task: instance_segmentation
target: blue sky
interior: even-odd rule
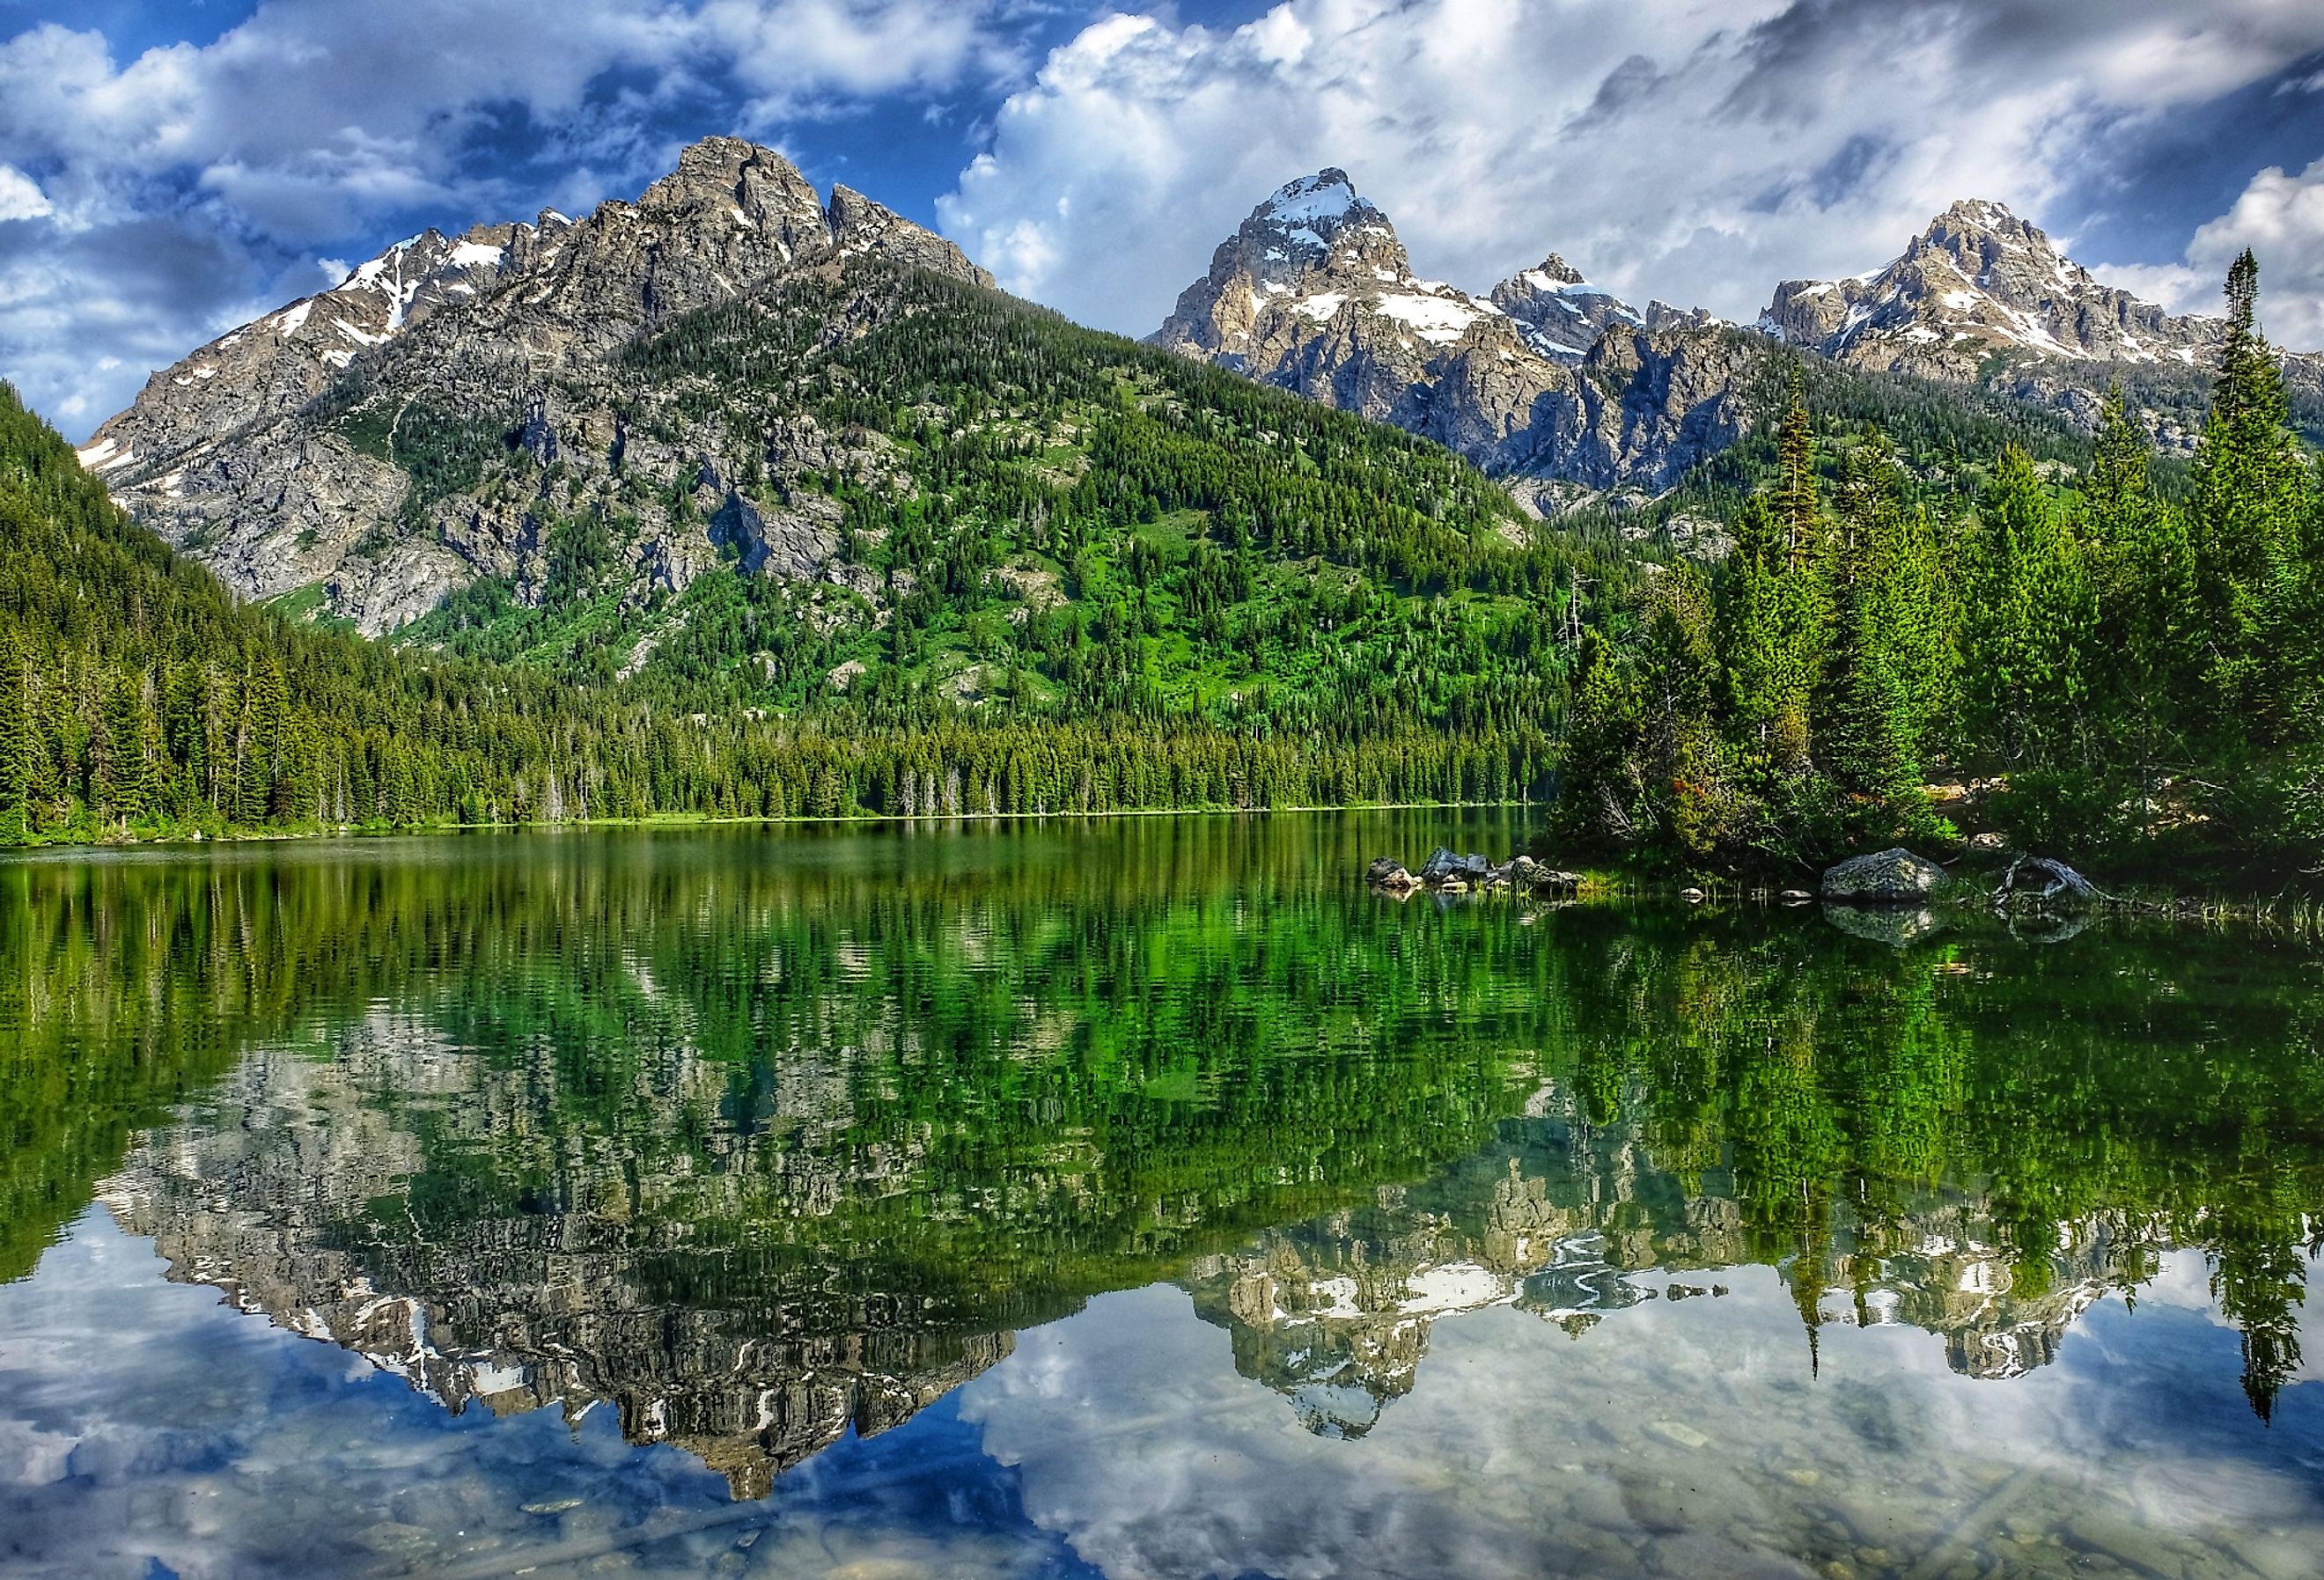
[[[739,132],[783,149],[821,186],[842,180],[956,238],[1011,288],[1107,328],[1149,330],[1241,215],[1282,180],[1336,163],[1395,219],[1420,272],[1478,290],[1554,250],[1611,288],[1750,319],[1778,280],[1872,269],[1954,198],[1997,198],[2045,226],[2103,275],[2178,309],[2209,309],[2233,250],[2259,249],[2268,323],[2287,344],[2324,347],[2324,5],[2282,0],[1277,0],[1115,8],[1057,0],[0,0],[0,372],[76,439],[130,399],[147,373],[406,235],[632,197],[697,135]]]

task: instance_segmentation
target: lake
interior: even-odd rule
[[[0,1575],[167,1575],[1532,1576],[2311,1576],[2324,1571],[2324,1326],[2307,1300],[2324,1227],[2324,974],[2315,953],[2260,937],[2107,921],[2077,932],[1762,907],[1381,899],[1355,880],[1370,855],[1521,846],[1516,813],[1450,811],[930,827],[625,830],[32,856],[0,865]]]

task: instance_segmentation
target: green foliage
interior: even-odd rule
[[[2013,443],[1998,451],[1970,508],[1954,514],[1914,499],[1908,469],[1876,435],[1853,439],[1829,504],[1819,494],[1811,423],[1795,390],[1768,486],[1738,513],[1736,552],[1715,589],[1716,709],[1701,732],[1734,789],[1709,817],[1663,762],[1668,752],[1651,724],[1600,726],[1588,753],[1567,758],[1563,785],[1582,807],[1623,806],[1622,819],[1560,813],[1568,835],[1697,867],[1818,863],[1893,838],[1942,836],[1922,787],[1938,771],[1993,783],[1983,813],[2018,847],[2213,877],[2313,869],[2324,827],[2324,494],[2289,427],[2279,367],[2255,325],[2255,268],[2246,256],[2229,278],[2230,329],[2190,499],[2175,503],[2157,488],[2153,460],[2116,397],[2108,401],[2087,464],[2070,488],[2054,480],[2061,469]],[[1620,652],[1596,655],[1595,696],[1613,699],[1669,663],[1649,597]]]

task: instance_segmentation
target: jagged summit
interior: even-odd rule
[[[1779,285],[1760,326],[1778,337],[1858,365],[1959,379],[1973,376],[1987,359],[1999,356],[2022,362],[2054,359],[2194,365],[2216,346],[2221,329],[2218,319],[2176,317],[2100,282],[2061,253],[2046,234],[1998,202],[1970,199],[1951,204],[1908,243],[1901,254],[1874,273],[1837,281],[1791,281]]]
[[[1490,293],[1491,305],[1526,326],[1535,348],[1547,355],[1577,357],[1587,352],[1608,329],[1622,327],[1644,327],[1646,319],[1615,295],[1594,285],[1554,251],[1538,263],[1498,284]]]
[[[1762,332],[1852,366],[1971,385],[2059,410],[2087,429],[2094,423],[2106,389],[2118,383],[2130,392],[2133,413],[2165,453],[2191,453],[2202,394],[2225,333],[2224,319],[2202,315],[2177,315],[2101,282],[2063,253],[2046,233],[1997,201],[1968,199],[1951,203],[1877,271],[1843,280],[1784,282],[1757,323]],[[2294,353],[2283,358],[2287,382],[2308,399],[2324,386],[2324,356]]]
[[[1329,168],[1277,187],[1214,252],[1207,274],[1188,286],[1151,343],[1431,437],[1492,472],[1603,488],[1640,482],[1657,488],[1738,433],[1738,408],[1709,365],[1729,355],[1702,346],[1703,366],[1675,367],[1673,345],[1648,345],[1652,337],[1713,329],[1717,320],[1656,304],[1642,314],[1553,252],[1481,298],[1416,274],[1391,223],[1340,170]],[[1637,420],[1614,390],[1642,379],[1670,418]],[[1594,357],[1600,377],[1582,376]]]
[[[604,365],[641,331],[690,310],[751,292],[788,274],[873,254],[988,286],[993,282],[954,245],[857,192],[837,186],[826,200],[781,153],[736,137],[697,141],[633,202],[607,201],[579,220],[545,210],[534,221],[479,226],[454,238],[432,229],[386,248],[328,291],[288,304],[226,335],[152,377],[134,405],[99,428],[79,455],[142,519],[176,544],[199,543],[202,559],[242,596],[263,597],[323,584],[332,609],[376,632],[410,620],[473,573],[473,557],[418,546],[401,559],[355,554],[352,546],[396,513],[410,485],[392,462],[399,429],[392,410],[374,456],[319,428],[310,410],[321,399],[355,409],[410,403],[409,391],[425,386],[456,411],[494,411],[519,391],[540,399],[578,368]]]
[[[298,411],[361,356],[454,305],[466,309],[487,333],[512,331],[553,360],[576,342],[603,347],[653,320],[736,292],[787,267],[873,250],[991,284],[955,246],[842,186],[827,203],[782,154],[741,139],[719,136],[686,147],[672,171],[652,183],[634,204],[609,201],[578,222],[545,208],[534,222],[481,225],[452,238],[432,228],[386,248],[327,291],[290,303],[220,337],[152,377],[135,404],[101,427],[79,456],[116,486],[153,477],[193,448],[228,430]]]

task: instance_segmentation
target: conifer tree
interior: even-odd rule
[[[21,843],[32,831],[32,798],[37,743],[29,696],[29,663],[21,642],[11,626],[0,624],[0,844]]]
[[[1645,786],[1637,754],[1642,718],[1637,688],[1602,634],[1593,626],[1585,628],[1576,656],[1572,699],[1566,715],[1560,757],[1559,793],[1551,817],[1556,834],[1587,847],[1625,847],[1640,836],[1639,808]]]
[[[1719,673],[1709,587],[1700,568],[1683,562],[1667,568],[1648,583],[1637,686],[1647,771],[1637,776],[1671,846],[1683,859],[1697,863],[1711,855],[1729,830],[1726,772],[1712,715]]]
[[[2264,740],[2284,728],[2298,669],[2287,660],[2283,641],[2304,644],[2298,614],[2304,577],[2296,559],[2307,528],[2312,477],[2290,431],[2281,367],[2255,320],[2259,270],[2248,249],[2236,259],[2227,280],[2228,322],[2210,413],[2196,457],[2192,540],[2214,717]]]
[[[1893,452],[1877,433],[1849,455],[1833,540],[1831,642],[1816,702],[1819,766],[1841,800],[1844,818],[1861,837],[1889,838],[1926,820],[1920,764],[1935,696],[1950,680],[1941,598],[1926,531],[1902,500]]]

